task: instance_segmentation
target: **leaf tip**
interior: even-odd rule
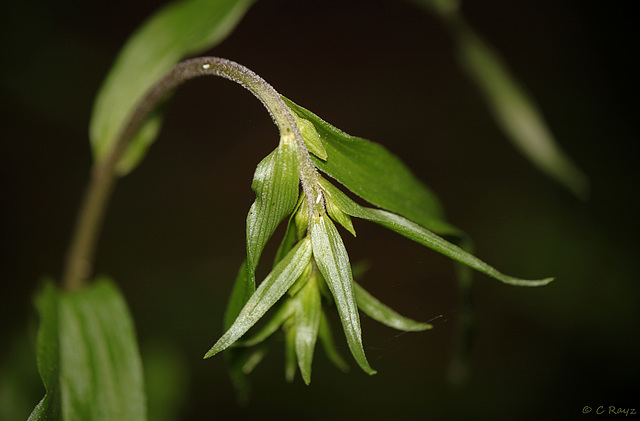
[[[214,347],[216,346],[214,346],[204,355],[203,359],[207,359],[214,356],[215,355],[220,351]]]
[[[545,278],[539,281],[538,280],[539,284],[538,286],[543,286],[548,284],[554,281],[555,281],[555,277],[547,277],[549,278]]]
[[[535,287],[544,286],[554,281],[556,277],[549,277],[544,279],[536,280],[525,280],[514,278],[509,279],[506,283],[511,285],[520,286],[531,287]]]
[[[421,323],[413,328],[411,331],[424,331],[429,330],[433,328],[433,325],[426,323]]]
[[[304,382],[306,386],[309,386],[311,381],[311,377],[310,373],[302,373],[302,377]]]

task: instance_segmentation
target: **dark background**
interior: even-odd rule
[[[458,69],[450,40],[440,21],[403,1],[309,1],[259,0],[228,39],[209,53],[244,63],[271,83],[277,90],[348,133],[382,143],[399,156],[442,198],[450,221],[472,235],[480,257],[504,272],[526,278],[556,276],[557,282],[539,289],[509,287],[478,274],[472,291],[480,328],[470,357],[471,375],[468,384],[453,388],[445,378],[452,357],[461,308],[450,261],[381,228],[356,220],[357,239],[344,237],[353,262],[367,258],[373,267],[361,283],[387,304],[418,320],[432,320],[436,328],[426,333],[400,334],[363,317],[364,348],[378,375],[369,378],[352,363],[352,373],[343,374],[329,364],[320,350],[315,357],[312,386],[284,382],[282,341],[276,338],[265,362],[253,373],[253,400],[247,408],[237,408],[222,357],[200,360],[219,335],[224,304],[244,252],[244,221],[253,197],[250,187],[254,166],[278,143],[277,131],[259,102],[231,82],[210,79],[191,81],[174,96],[162,134],[141,166],[119,183],[111,203],[98,254],[97,271],[114,277],[129,302],[144,354],[167,348],[189,372],[170,381],[184,386],[185,396],[178,419],[349,419],[601,419],[597,414],[582,415],[585,405],[640,409],[638,244],[637,157],[632,148],[637,140],[637,34],[630,0],[494,0],[462,2],[468,22],[498,49],[537,102],[561,145],[590,177],[593,188],[588,202],[580,201],[538,171],[512,147],[493,122],[477,90]],[[57,278],[91,162],[87,131],[93,99],[117,52],[134,29],[164,2],[15,0],[3,5],[2,30],[0,181],[2,220],[0,227],[0,352],[5,368],[26,364],[36,382],[35,360],[10,345],[22,331],[34,333],[36,319],[30,301],[44,275]],[[33,396],[21,394],[26,415],[44,393],[38,385]],[[349,355],[341,336],[337,335],[345,356]]]

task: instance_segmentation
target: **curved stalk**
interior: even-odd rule
[[[203,76],[219,76],[233,81],[243,86],[256,96],[267,109],[278,128],[282,138],[293,138],[297,145],[299,164],[299,173],[303,191],[309,203],[315,203],[319,192],[317,185],[318,175],[315,166],[311,160],[305,143],[291,111],[274,88],[258,75],[238,63],[217,57],[202,57],[187,60],[178,64],[153,86],[148,91],[134,111],[109,152],[104,158],[94,164],[90,181],[83,200],[68,254],[62,281],[65,288],[70,290],[79,288],[91,276],[97,241],[108,202],[117,179],[116,166],[133,137],[156,107],[164,100],[179,86],[189,80]]]

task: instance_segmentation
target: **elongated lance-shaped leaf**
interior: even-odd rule
[[[254,291],[254,288],[249,288],[249,283],[247,279],[247,268],[246,261],[243,261],[240,267],[234,283],[232,291],[228,301],[224,319],[224,330],[228,329],[233,323],[244,306]]]
[[[337,222],[341,225],[355,237],[356,233],[352,223],[351,218],[347,215],[331,201],[326,201],[325,203],[327,212],[331,218],[333,220]]]
[[[78,291],[70,292],[59,292],[52,284],[48,284],[37,299],[42,319],[42,329],[39,335],[38,352],[39,367],[47,388],[47,397],[38,406],[30,419],[62,419],[66,421],[103,420],[145,420],[147,415],[141,362],[132,321],[124,301],[116,287],[108,280],[102,279]]]
[[[274,260],[273,266],[275,267],[280,260],[282,260],[291,249],[298,239],[297,234],[297,227],[295,221],[295,217],[304,199],[305,195],[300,195],[298,202],[294,210],[287,223],[287,227],[285,233],[276,253]]]
[[[331,362],[342,371],[345,372],[349,371],[349,366],[340,354],[335,343],[329,322],[324,311],[321,311],[318,333],[318,337],[325,353]]]
[[[392,328],[404,331],[424,331],[432,328],[433,326],[429,324],[419,322],[403,316],[379,301],[358,284],[354,282],[356,296],[358,307],[366,314],[375,320]]]
[[[326,122],[311,112],[284,98],[287,103],[296,114],[312,123],[319,135],[327,155],[326,160],[314,158],[314,162],[319,169],[342,184],[348,189],[365,200],[380,207],[402,215],[427,227],[437,230],[448,225],[444,223],[443,209],[434,193],[411,173],[401,160],[380,145],[364,139],[350,136]]]
[[[310,153],[323,160],[326,160],[327,154],[319,135],[311,122],[305,119],[300,117],[293,113],[294,118],[296,123],[299,128],[306,145]]]
[[[297,307],[296,300],[292,298],[288,298],[277,310],[269,320],[262,326],[260,326],[259,330],[246,339],[237,341],[236,344],[243,347],[250,347],[262,342],[278,330],[288,319],[294,315]]]
[[[341,238],[335,226],[325,212],[318,215],[314,215],[311,221],[310,230],[314,259],[332,294],[341,320],[349,348],[356,361],[364,371],[371,375],[377,373],[370,366],[365,355],[362,343],[360,321],[353,286],[352,274],[348,256]]]
[[[121,51],[103,84],[96,99],[90,125],[90,137],[95,159],[99,160],[110,151],[132,112],[149,88],[159,80],[170,69],[185,57],[210,48],[225,38],[235,27],[254,0],[183,0],[170,3],[155,14],[133,34]],[[121,174],[126,174],[138,164],[157,135],[160,125],[160,114],[155,114],[133,139],[119,164],[118,169]]]
[[[540,286],[548,284],[554,278],[547,278],[539,280],[525,280],[505,275],[481,260],[423,227],[398,215],[382,210],[363,207],[355,202],[326,180],[322,179],[320,183],[329,200],[333,200],[336,205],[349,215],[375,222],[392,230],[410,239],[428,247],[478,271],[507,284],[519,286]]]
[[[313,276],[305,285],[294,298],[295,298],[298,304],[295,317],[295,346],[299,369],[304,382],[308,385],[311,380],[311,370],[315,346],[317,338],[321,314],[321,300],[320,293]]]
[[[232,325],[205,355],[204,358],[208,358],[227,348],[248,331],[286,292],[301,274],[311,258],[311,243],[309,239],[302,239],[272,271],[260,285],[256,291],[247,302]]]
[[[238,402],[242,404],[248,401],[250,386],[244,368],[248,359],[252,358],[251,351],[244,349],[232,348],[226,350],[224,356],[230,378],[235,389]],[[232,291],[228,301],[225,313],[223,326],[225,331],[231,326],[246,303],[254,291],[254,287],[247,282],[247,270],[246,261],[243,261],[236,277]]]
[[[484,95],[497,123],[516,147],[540,170],[551,177],[578,196],[584,199],[588,194],[589,186],[588,179],[560,147],[544,120],[543,116],[525,91],[507,70],[498,55],[469,28],[461,24],[455,26],[457,32],[454,36],[458,42],[459,56],[462,65]]]
[[[448,28],[456,44],[460,65],[482,93],[486,102],[491,110],[495,120],[516,148],[543,172],[547,174],[579,197],[585,198],[589,191],[589,182],[587,177],[561,148],[555,139],[534,101],[511,72],[498,52],[477,34],[468,24],[460,12],[460,0],[411,0],[441,17]]]
[[[252,288],[255,284],[255,271],[260,257],[266,243],[282,220],[294,210],[298,199],[299,185],[297,147],[294,141],[288,140],[283,137],[279,146],[261,162],[256,169],[252,185],[256,198],[248,213],[246,230],[247,240],[247,279]]]

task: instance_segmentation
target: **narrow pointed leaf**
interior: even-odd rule
[[[260,327],[258,331],[245,340],[240,340],[237,342],[237,346],[250,347],[262,342],[274,333],[295,313],[296,309],[295,300],[291,299],[287,299],[283,304],[264,325]]]
[[[246,262],[243,262],[240,267],[234,283],[232,291],[227,304],[227,308],[225,312],[224,325],[224,329],[228,329],[233,323],[244,306],[254,291],[254,288],[251,288],[247,278]]]
[[[331,362],[342,371],[345,372],[349,371],[349,366],[340,354],[334,341],[330,326],[325,314],[322,310],[319,324],[318,337],[325,353]]]
[[[305,239],[297,244],[290,252],[272,271],[261,284],[242,309],[234,323],[206,354],[203,358],[208,358],[227,348],[243,335],[281,298],[300,275],[308,263],[311,256],[311,246],[310,241]]]
[[[250,286],[255,286],[255,271],[260,257],[266,243],[282,220],[293,211],[297,203],[299,187],[297,151],[295,143],[282,141],[279,146],[258,165],[253,180],[252,187],[256,195],[256,200],[252,205],[248,214],[246,231],[247,239],[247,276]]]
[[[293,115],[302,135],[306,145],[309,151],[317,157],[323,160],[326,160],[327,154],[321,139],[315,128],[311,122],[305,119],[298,116],[294,113]]]
[[[225,38],[235,27],[254,0],[183,0],[171,3],[157,12],[133,34],[121,51],[104,82],[96,99],[90,126],[90,137],[95,159],[100,160],[110,151],[123,128],[128,117],[149,88],[154,84],[172,67],[187,56],[209,49]],[[160,127],[160,115],[156,114],[140,131],[131,143],[119,164],[119,170],[123,175],[134,168],[143,157],[149,145],[154,141]]]
[[[416,321],[402,316],[390,308],[379,301],[358,284],[354,282],[356,296],[358,307],[371,318],[392,328],[404,331],[421,331],[430,329],[434,326]]]
[[[295,296],[307,283],[309,281],[314,269],[312,262],[310,261],[306,268],[303,271],[301,275],[291,287],[287,293],[291,296]]]
[[[398,215],[382,210],[363,207],[356,203],[326,180],[321,180],[322,187],[325,192],[343,211],[349,215],[375,222],[396,232],[410,239],[428,247],[478,271],[507,284],[519,286],[540,286],[548,284],[554,278],[547,278],[539,280],[526,280],[513,277],[503,274],[491,266],[457,246],[449,242],[425,228]]]
[[[351,218],[347,215],[338,207],[330,200],[325,201],[327,212],[332,219],[337,222],[353,235],[355,238],[356,233],[352,223]]]
[[[459,57],[463,67],[482,92],[493,114],[496,121],[512,142],[534,165],[578,196],[584,198],[588,193],[589,187],[587,178],[560,147],[544,120],[543,116],[525,91],[508,71],[497,53],[480,39],[470,28],[460,24],[453,28],[458,31],[454,38],[458,41]]]
[[[295,221],[295,217],[304,199],[304,195],[300,195],[297,205],[294,209],[292,214],[289,218],[286,230],[282,240],[279,246],[275,256],[273,264],[274,268],[277,263],[284,258],[294,245],[298,238],[296,233],[297,229]]]
[[[315,261],[333,296],[343,327],[348,344],[353,356],[363,370],[369,374],[377,373],[370,366],[365,355],[362,343],[360,321],[353,287],[353,283],[350,265],[347,253],[339,233],[327,215],[323,214],[313,217],[310,227],[311,239],[313,246],[313,253]]]
[[[372,204],[402,215],[425,226],[430,227],[443,219],[443,211],[438,199],[424,184],[415,177],[402,161],[382,146],[373,142],[346,134],[307,110],[284,98],[287,103],[296,114],[312,123],[321,139],[327,154],[326,160],[314,159],[316,166],[323,172],[338,181],[351,191]]]
[[[318,334],[321,312],[321,297],[315,281],[312,277],[299,292],[296,296],[298,304],[295,319],[296,331],[295,346],[299,369],[304,382],[308,385],[311,380],[311,372],[314,350]]]
[[[39,408],[47,407],[46,415],[41,412],[32,414],[33,419],[95,420],[146,420],[146,408],[142,367],[132,322],[125,303],[119,292],[110,281],[100,280],[78,292],[61,292],[49,284],[37,300],[43,321],[38,347],[38,361],[47,389],[48,402],[39,404]]]
[[[231,348],[225,351],[225,360],[229,376],[236,392],[238,402],[242,404],[248,402],[249,392],[250,386],[244,368],[245,363],[249,356],[249,351],[245,349]],[[224,319],[224,329],[226,330],[231,326],[246,303],[253,293],[255,288],[249,284],[247,278],[246,261],[243,261],[236,277],[232,291],[227,304]]]
[[[461,66],[480,91],[492,112],[496,123],[500,126],[514,146],[538,168],[581,198],[586,198],[589,192],[589,182],[587,177],[573,162],[559,146],[534,101],[510,71],[499,54],[468,25],[460,12],[460,0],[410,0],[429,10],[442,18],[457,45],[458,57]]]
[[[295,224],[296,228],[296,238],[302,238],[305,236],[308,229],[309,221],[309,210],[307,200],[305,196],[301,201],[300,205],[295,214],[294,219]]]

